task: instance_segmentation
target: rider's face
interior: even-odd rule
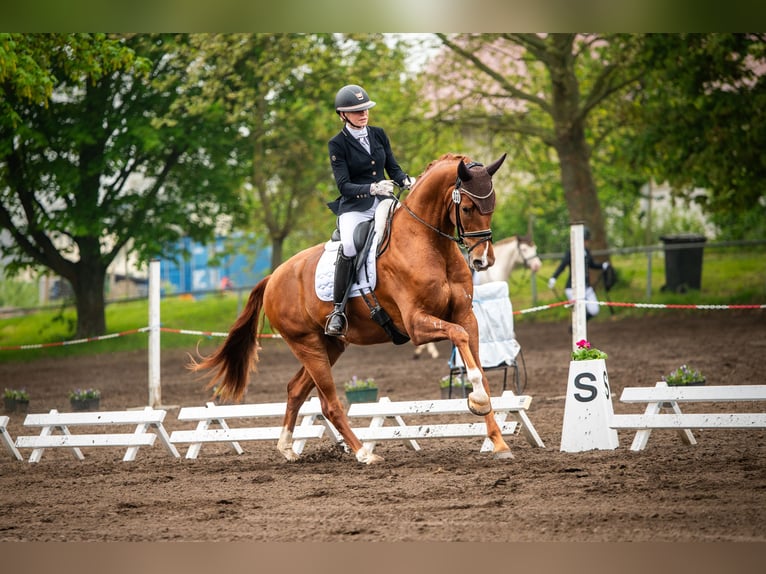
[[[348,112],[344,112],[351,124],[362,128],[367,125],[369,117],[369,110],[363,110],[362,111]]]

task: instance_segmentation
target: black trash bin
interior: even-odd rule
[[[689,234],[680,234],[669,236],[661,236],[660,238],[664,244],[666,284],[660,289],[664,291],[671,291],[679,293],[683,293],[691,289],[700,289],[704,246],[706,239],[703,235]]]

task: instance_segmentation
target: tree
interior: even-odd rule
[[[199,240],[210,237],[224,213],[233,212],[241,176],[236,142],[240,136],[225,122],[221,104],[199,98],[203,85],[191,86],[184,81],[196,57],[185,36],[158,35],[50,34],[7,34],[0,37],[0,103],[0,225],[11,233],[14,242],[0,247],[12,261],[9,267],[17,271],[26,266],[49,268],[72,284],[77,310],[77,337],[105,334],[104,287],[106,270],[120,249],[129,248],[144,262],[184,234]]]
[[[594,110],[635,82],[640,75],[611,58],[609,38],[594,35],[560,34],[465,34],[454,36],[438,34],[439,38],[466,66],[456,67],[467,77],[468,81],[453,81],[453,97],[448,98],[455,114],[462,118],[468,116],[472,121],[492,124],[494,128],[537,138],[557,152],[561,185],[571,221],[582,221],[589,225],[593,236],[593,248],[607,249],[604,218],[590,164],[592,147],[599,137],[589,121]],[[466,67],[474,70],[473,74],[465,74]]]
[[[631,106],[633,137],[625,140],[624,152],[634,164],[642,164],[657,181],[668,181],[678,196],[688,198],[695,187],[707,189],[706,195],[695,197],[718,225],[724,237],[741,238],[749,236],[761,238],[766,230],[766,166],[761,143],[766,140],[766,34],[646,34],[630,39],[638,56],[635,66],[646,71]]]
[[[412,155],[421,158],[436,146],[426,143],[428,132],[419,131],[417,89],[405,75],[406,44],[390,44],[382,34],[258,34],[201,35],[197,39],[206,64],[199,69],[213,69],[218,80],[207,84],[227,109],[227,120],[234,129],[246,134],[249,173],[244,204],[252,218],[251,226],[259,234],[266,233],[272,247],[272,270],[285,259],[285,244],[290,236],[303,246],[329,239],[335,218],[325,205],[338,194],[329,165],[327,141],[343,126],[334,111],[333,102],[338,88],[349,83],[361,83],[380,105],[374,110],[375,118],[382,116],[400,162],[409,166]]]

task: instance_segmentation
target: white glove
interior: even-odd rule
[[[391,180],[384,180],[379,182],[373,183],[370,186],[370,195],[388,196],[392,196],[395,183]]]
[[[610,265],[608,261],[606,261],[602,263],[602,269],[604,270],[608,269],[608,268]]]
[[[413,178],[409,176],[408,176],[404,179],[403,183],[402,188],[408,190],[410,190],[414,185],[416,181],[416,178]]]
[[[552,290],[555,285],[556,281],[556,278],[552,277],[548,279],[548,288]]]

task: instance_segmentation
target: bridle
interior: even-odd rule
[[[487,199],[494,193],[494,188],[490,182],[490,189],[486,195],[482,196],[475,194],[463,187],[461,178],[457,175],[455,185],[452,191],[452,199],[455,209],[455,217],[457,237],[444,233],[439,229],[425,221],[412,211],[406,204],[401,203],[414,218],[440,235],[455,242],[462,247],[466,249],[468,254],[483,243],[492,241],[492,233],[491,229],[475,231],[465,231],[460,216],[460,210],[461,194],[464,193],[475,202]],[[483,166],[483,164],[478,162],[471,162],[466,165],[466,169],[477,166]],[[466,238],[479,240],[469,248],[465,241]]]
[[[533,259],[539,255],[535,254],[529,257],[525,257],[521,247],[523,242],[519,236],[516,236],[517,246],[518,253],[524,264],[525,268],[530,268],[529,261]]]

